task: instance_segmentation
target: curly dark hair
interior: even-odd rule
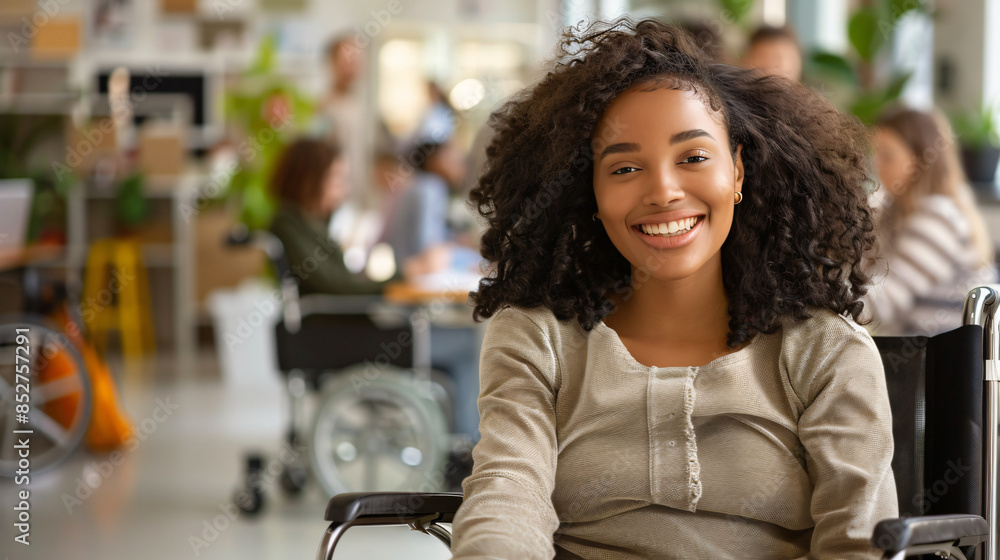
[[[806,319],[819,307],[859,319],[868,278],[863,263],[877,238],[867,198],[869,131],[855,118],[839,113],[829,102],[797,83],[707,60],[688,33],[659,21],[623,19],[565,30],[554,67],[535,87],[520,92],[491,115],[489,123],[496,133],[487,149],[486,169],[470,198],[489,225],[482,238],[481,252],[495,267],[472,295],[477,319],[487,318],[506,305],[549,308],[560,321],[575,317],[586,331],[615,308],[608,294],[631,289],[631,266],[611,242],[601,224],[590,219],[597,209],[593,186],[592,135],[604,111],[617,95],[636,83],[693,91],[720,114],[728,131],[734,159],[738,144],[742,146],[745,201],[735,209],[732,228],[722,248],[723,283],[729,298],[729,346],[735,348],[759,333],[773,333],[785,318]]]

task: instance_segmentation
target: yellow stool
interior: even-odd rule
[[[102,355],[106,355],[107,333],[110,329],[119,331],[123,355],[128,362],[140,361],[146,353],[155,354],[155,341],[153,329],[148,279],[142,259],[140,242],[128,239],[102,239],[93,242],[88,256],[83,290],[84,295],[81,307],[81,312],[90,340]]]

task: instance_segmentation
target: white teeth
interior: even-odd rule
[[[688,231],[698,222],[697,216],[685,219],[674,221],[668,223],[650,224],[641,224],[640,228],[643,233],[650,235],[671,235]]]

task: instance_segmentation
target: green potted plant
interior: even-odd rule
[[[225,99],[225,111],[228,121],[234,125],[236,135],[235,148],[240,160],[238,170],[231,178],[228,188],[228,195],[240,208],[240,220],[252,228],[262,228],[268,225],[275,210],[275,204],[267,188],[267,180],[272,166],[288,139],[306,128],[313,111],[312,103],[298,91],[291,79],[280,74],[276,38],[269,35],[262,40],[254,62],[227,91]]]
[[[896,101],[910,77],[910,73],[896,73],[881,77],[876,70],[876,63],[889,45],[901,18],[911,12],[929,12],[926,0],[862,0],[850,14],[846,31],[850,47],[849,52],[843,55],[820,50],[814,51],[807,58],[805,73],[808,81],[824,90],[834,103],[858,117],[864,123],[871,124],[886,107]]]
[[[973,183],[993,183],[996,177],[998,162],[1000,162],[1000,129],[998,121],[996,108],[984,104],[978,111],[974,111],[955,114],[952,118],[952,124],[960,142],[963,167],[969,181]]]
[[[116,187],[114,202],[115,229],[118,236],[127,236],[135,234],[141,227],[149,216],[151,211],[149,202],[144,191],[144,176],[138,172],[122,179]]]
[[[31,179],[35,188],[27,236],[28,241],[49,244],[65,244],[65,230],[66,196],[73,183],[73,178],[65,174],[54,173],[42,158],[37,157],[47,142],[63,133],[65,125],[64,116],[55,114],[35,116],[4,113],[0,115],[0,179]]]

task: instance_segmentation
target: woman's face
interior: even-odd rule
[[[594,187],[599,217],[613,244],[632,265],[634,274],[643,269],[654,279],[675,280],[692,277],[709,263],[721,267],[721,248],[730,231],[733,219],[735,193],[742,190],[743,166],[738,149],[735,163],[732,157],[727,133],[719,113],[710,111],[702,100],[690,92],[664,88],[647,91],[648,87],[631,87],[616,97],[602,116],[594,138]]]
[[[334,160],[327,172],[324,181],[319,206],[320,212],[324,215],[329,215],[341,205],[349,190],[348,166],[346,158],[341,157]]]
[[[886,128],[879,128],[876,133],[875,140],[875,164],[881,185],[885,188],[895,197],[901,196],[910,185],[917,162],[915,155],[896,132]]]

